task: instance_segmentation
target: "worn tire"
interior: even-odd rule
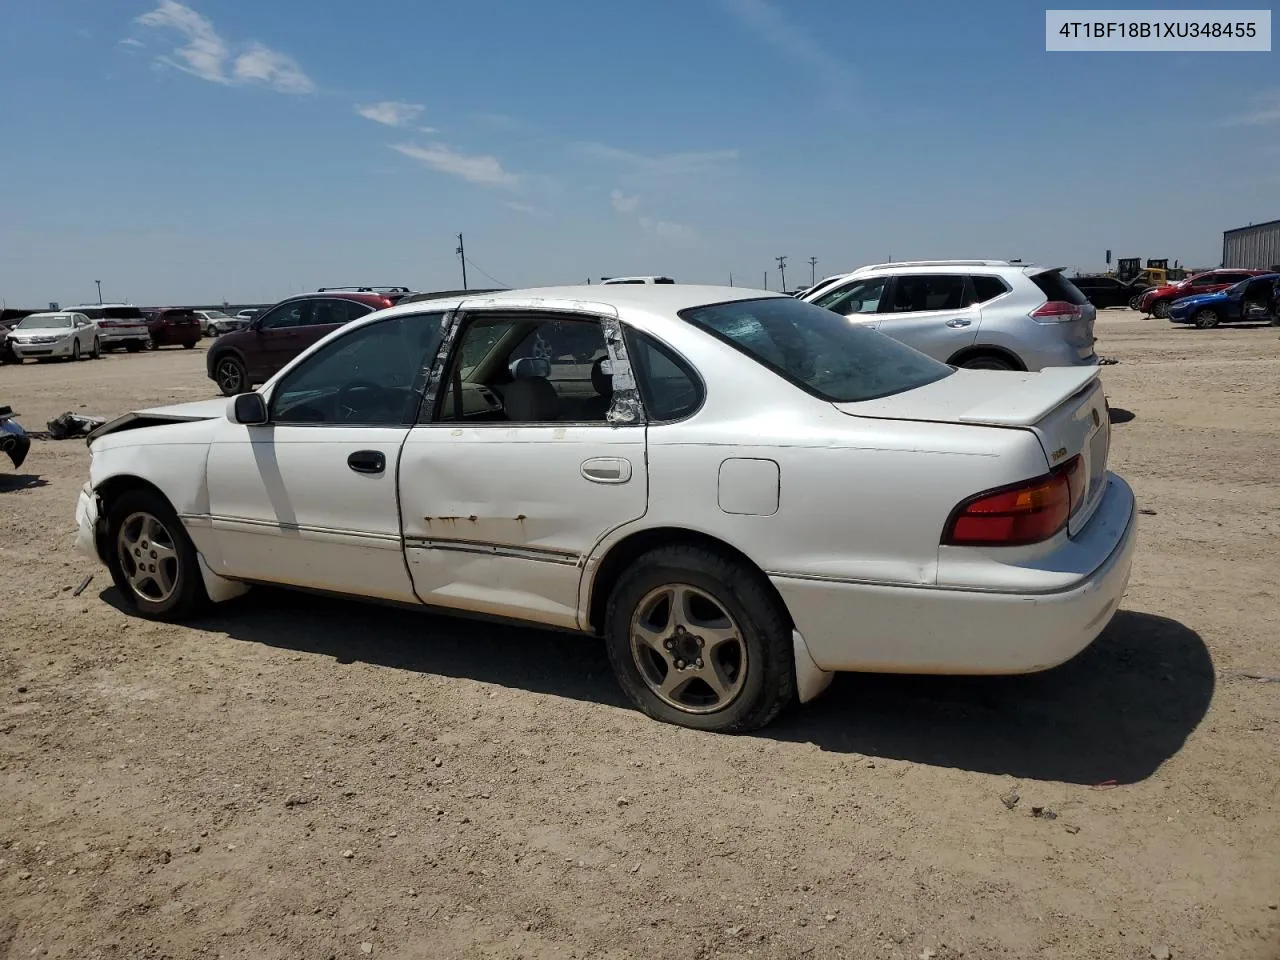
[[[607,652],[618,682],[631,701],[642,711],[656,720],[706,731],[726,733],[748,732],[766,725],[796,698],[796,686],[792,632],[788,617],[761,574],[712,551],[692,546],[674,546],[656,549],[635,560],[615,585],[607,605],[604,629]],[[737,622],[746,651],[746,676],[738,693],[726,706],[711,713],[688,713],[660,699],[646,684],[631,652],[631,620],[643,598],[662,585],[686,583],[711,596]]]
[[[235,356],[231,354],[225,354],[215,360],[213,367],[215,382],[224,396],[233,396],[251,390],[245,365]]]
[[[195,342],[184,342],[181,346],[185,349],[192,349],[196,346]]]
[[[200,572],[197,552],[171,505],[163,497],[149,490],[131,490],[116,498],[108,507],[106,555],[107,563],[116,587],[131,610],[145,618],[171,622],[180,622],[202,612],[210,603]],[[136,593],[122,564],[119,542],[122,527],[129,518],[138,513],[148,514],[156,519],[168,532],[177,556],[177,570],[171,594],[160,602],[149,600]]]
[[[1205,308],[1198,311],[1193,317],[1194,325],[1200,329],[1210,329],[1218,326],[1220,322],[1220,318],[1217,312],[1209,308]]]

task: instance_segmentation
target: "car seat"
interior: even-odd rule
[[[608,361],[608,357],[600,357],[593,363],[591,371],[591,383],[596,395],[586,400],[583,406],[583,419],[589,421],[603,421],[607,419],[607,415],[612,402],[612,374],[605,371],[605,365]]]
[[[505,388],[503,399],[504,411],[511,422],[536,423],[559,420],[561,413],[561,404],[560,399],[550,381],[542,377],[528,377],[515,380]]]

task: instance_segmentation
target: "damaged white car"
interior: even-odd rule
[[[988,674],[1040,671],[1072,657],[1104,630],[1126,589],[1134,542],[1134,498],[1123,480],[1107,471],[1110,420],[1095,366],[1033,373],[956,370],[816,306],[762,291],[680,285],[624,285],[511,292],[393,307],[349,324],[308,350],[255,393],[129,414],[94,431],[90,476],[77,505],[79,547],[108,565],[119,590],[140,615],[177,621],[262,583],[510,619],[602,635],[620,684],[640,709],[659,719],[706,730],[743,731],[762,726],[789,703],[818,695],[834,671]]]

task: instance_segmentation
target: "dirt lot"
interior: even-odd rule
[[[188,629],[148,623],[121,614],[107,574],[71,551],[72,508],[89,460],[82,442],[36,442],[20,477],[0,473],[0,568],[5,572],[0,657],[0,957],[842,957],[1280,958],[1280,684],[1242,678],[1241,673],[1280,675],[1280,405],[1280,341],[1274,328],[1197,331],[1108,311],[1099,326],[1101,352],[1121,362],[1103,372],[1116,420],[1112,464],[1134,484],[1144,510],[1139,554],[1124,609],[1100,640],[1072,663],[1043,675],[978,681],[842,676],[823,699],[756,736],[721,738],[654,724],[622,703],[600,646],[585,639],[262,591]],[[0,368],[0,395],[31,429],[67,409],[112,416],[131,407],[210,396],[201,351],[168,350],[83,363]],[[89,572],[94,584],[77,599],[69,591]]]

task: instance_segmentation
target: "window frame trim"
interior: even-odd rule
[[[622,332],[627,339],[628,353],[637,352],[639,345],[637,338],[643,337],[655,344],[659,352],[664,354],[669,361],[694,384],[698,398],[697,404],[687,413],[677,417],[661,419],[652,418],[649,413],[652,408],[649,388],[640,376],[636,375],[637,365],[632,365],[631,369],[639,392],[645,416],[643,421],[652,427],[685,422],[698,414],[705,406],[708,396],[707,384],[696,369],[685,357],[663,340],[651,333],[643,331],[624,323]]]

